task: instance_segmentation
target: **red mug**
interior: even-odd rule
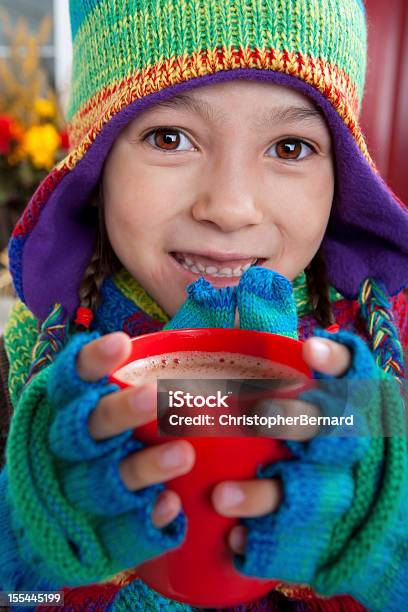
[[[250,602],[267,594],[276,585],[276,581],[246,577],[236,570],[233,563],[233,554],[227,545],[227,536],[232,527],[238,523],[239,519],[220,516],[211,504],[211,492],[216,484],[225,480],[241,480],[255,478],[258,465],[266,464],[291,457],[287,447],[279,440],[266,437],[242,437],[188,437],[189,441],[195,449],[196,461],[190,472],[165,483],[166,487],[179,493],[188,522],[187,532],[183,543],[177,548],[163,554],[137,567],[136,574],[149,586],[166,597],[197,607],[226,607]],[[302,342],[280,335],[250,330],[214,328],[202,329],[188,329],[164,331],[137,337],[132,340],[132,351],[130,357],[115,371],[136,360],[163,354],[193,351],[238,353],[263,358],[298,371],[303,378],[311,379],[311,372],[302,357]],[[177,438],[157,434],[157,421],[136,429],[135,436],[147,444],[160,444]],[[130,386],[111,373],[110,380],[122,387]]]

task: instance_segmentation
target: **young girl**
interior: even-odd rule
[[[194,450],[187,440],[145,449],[132,435],[134,429],[154,419],[154,389],[145,383],[119,392],[106,376],[129,355],[131,337],[167,328],[241,326],[305,339],[304,357],[318,379],[371,380],[368,396],[352,407],[368,409],[378,435],[371,438],[302,437],[288,443],[294,458],[264,467],[255,480],[218,483],[211,500],[217,513],[242,519],[227,537],[237,569],[247,575],[278,580],[277,587],[264,599],[235,608],[241,610],[362,610],[401,610],[408,595],[407,458],[404,420],[396,424],[399,435],[384,438],[381,425],[397,418],[407,333],[407,303],[402,290],[408,286],[407,211],[377,174],[358,125],[366,58],[365,12],[361,0],[280,0],[160,0],[150,1],[70,0],[74,55],[70,118],[71,152],[39,187],[15,229],[9,248],[11,270],[19,300],[12,313],[4,337],[9,373],[3,399],[13,411],[0,483],[0,591],[65,590],[65,610],[190,610],[190,606],[166,599],[137,580],[136,566],[182,543],[187,528],[181,499],[164,484],[194,467]],[[320,411],[331,398],[323,393],[313,399]],[[323,330],[335,321],[341,329],[335,334]],[[301,409],[295,402],[285,408],[293,413]]]

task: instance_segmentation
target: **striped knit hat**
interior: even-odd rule
[[[370,277],[382,280],[388,293],[392,296],[408,285],[408,215],[405,208],[387,187],[378,174],[368,152],[358,121],[364,85],[366,58],[366,33],[365,10],[360,0],[72,0],[70,5],[74,55],[69,121],[71,151],[40,185],[15,228],[9,249],[11,270],[18,295],[39,319],[45,319],[55,303],[61,303],[71,318],[78,305],[78,289],[92,254],[96,227],[85,212],[98,181],[104,161],[118,133],[139,113],[160,101],[199,86],[237,79],[257,80],[291,87],[307,96],[323,111],[333,137],[336,166],[336,188],[331,218],[323,244],[331,284],[347,298],[356,298],[363,280]]]

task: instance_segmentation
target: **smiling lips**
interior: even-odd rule
[[[179,252],[175,252],[171,254],[183,267],[193,273],[209,275],[214,277],[223,278],[230,278],[239,277],[253,265],[263,262],[265,259],[253,257],[249,258],[243,256],[241,257],[230,255],[219,254],[215,257],[206,256],[193,253]]]

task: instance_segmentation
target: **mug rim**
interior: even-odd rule
[[[138,346],[159,344],[162,339],[167,338],[192,340],[197,339],[216,339],[223,340],[234,339],[261,340],[263,348],[269,346],[273,343],[279,348],[291,352],[298,365],[291,365],[277,358],[276,362],[288,366],[311,378],[312,374],[310,369],[303,360],[302,353],[302,346],[304,341],[269,332],[248,329],[234,328],[184,328],[171,330],[162,330],[131,338],[132,350],[128,358],[123,361],[109,376],[110,381],[124,388],[131,386],[114,375],[128,364],[138,360],[166,353],[182,352],[182,349],[172,349],[167,347],[138,356],[134,356]],[[218,352],[237,353],[252,356],[257,356],[272,360],[267,356],[259,354],[261,344],[257,343],[258,351],[254,347],[249,346],[247,351],[244,346],[237,350],[231,350],[231,347],[220,346],[218,350],[212,350],[208,348],[194,347],[194,352]]]

